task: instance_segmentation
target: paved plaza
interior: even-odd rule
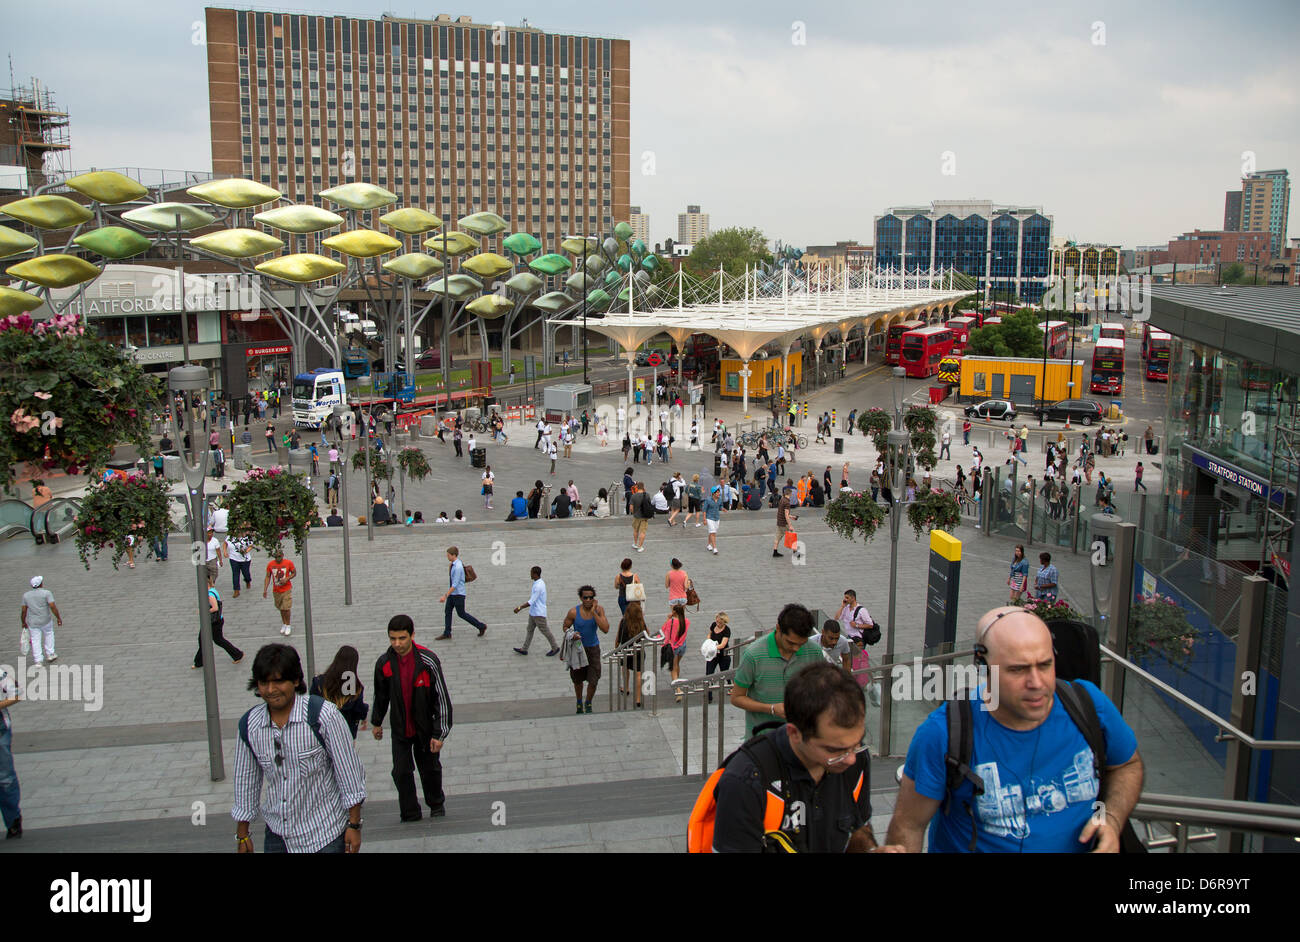
[[[371,543],[364,527],[351,526],[353,605],[344,606],[341,530],[316,531],[310,541],[315,670],[322,671],[341,644],[358,648],[367,689],[392,614],[406,612],[416,620],[416,639],[441,657],[455,708],[455,727],[443,753],[449,816],[434,823],[398,825],[389,745],[362,731],[357,746],[368,775],[366,850],[680,850],[702,762],[698,703],[691,704],[686,779],[682,773],[682,708],[672,702],[667,671],[659,671],[658,711],[610,712],[606,670],[590,717],[574,717],[569,678],[540,642],[526,658],[511,651],[522,639],[525,617],[511,611],[528,597],[530,566],[540,565],[550,593],[550,624],[558,627],[582,583],[591,583],[617,625],[614,580],[621,557],[629,555],[648,592],[647,622],[656,629],[667,613],[663,576],[676,555],[697,584],[703,607],[693,614],[682,678],[704,674],[698,640],[716,612],[727,611],[737,640],[770,628],[787,601],[831,610],[850,586],[882,626],[887,614],[890,543],[885,529],[868,545],[840,540],[821,524],[819,509],[805,508],[796,527],[807,547],[805,566],[772,557],[773,510],[724,514],[717,557],[705,551],[705,530],[653,521],[644,554],[632,553],[629,519],[504,522],[510,496],[540,480],[557,486],[574,479],[585,502],[620,477],[625,466],[614,438],[603,450],[589,434],[551,476],[529,426],[511,426],[508,446],[486,445],[498,481],[493,511],[483,511],[478,472],[435,439],[420,440],[434,471],[428,480],[407,485],[407,505],[429,518],[463,508],[469,524],[378,527]],[[202,674],[189,668],[197,638],[195,587],[184,534],[175,533],[168,562],[139,561],[134,571],[97,561],[85,572],[70,542],[41,548],[21,539],[0,545],[0,571],[13,609],[30,575],[43,574],[65,617],[57,636],[61,664],[102,666],[101,709],[87,710],[82,702],[28,702],[13,708],[15,760],[24,794],[25,851],[94,849],[227,851],[236,718],[256,702],[246,689],[251,659],[238,666],[216,652],[226,780],[212,783],[208,771]],[[1176,719],[1159,703],[1135,698],[1130,712],[1148,760],[1148,791],[1205,793],[1221,773],[1204,752],[1177,734]],[[969,519],[955,534],[964,541],[958,644],[969,646],[978,614],[1004,601],[1011,540],[983,535]],[[922,647],[928,545],[904,525],[899,547],[897,658],[910,660]],[[248,653],[280,639],[277,614],[259,590],[265,559],[254,557],[254,590],[231,599],[227,571],[221,573],[227,636]],[[469,588],[467,610],[490,625],[485,638],[458,620],[452,642],[433,643],[443,626],[444,548],[454,543],[480,576]],[[829,444],[811,446],[788,464],[787,477],[831,465],[834,479],[847,459],[855,485],[864,485],[875,451],[861,434],[846,438],[843,456]],[[675,471],[709,476],[713,457],[706,430],[703,451],[687,451],[680,433],[669,465],[636,465],[637,478],[653,488]],[[873,766],[877,832],[883,833],[892,804],[897,758]],[[872,368],[812,398],[811,408],[846,408],[873,379]],[[1088,596],[1087,556],[1057,555],[1066,592],[1082,604]],[[899,756],[930,704],[909,704],[895,713],[893,752]],[[744,716],[728,704],[723,709],[728,749],[741,741]],[[289,640],[305,653],[300,577]],[[710,429],[715,413],[736,425],[740,404],[724,404],[700,424]],[[352,507],[364,506],[361,475],[349,475]],[[867,727],[873,744],[878,740],[878,714],[870,708]],[[716,739],[716,704],[710,714],[710,737]],[[954,445],[958,462],[970,452]]]

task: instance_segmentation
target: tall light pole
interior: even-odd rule
[[[208,419],[201,428],[196,428],[196,416],[192,404],[192,396],[199,393],[206,399],[209,384],[208,369],[195,364],[187,363],[169,370],[168,384],[173,400],[178,393],[184,397],[185,406],[184,413],[189,419],[189,449],[184,448],[185,439],[178,421],[174,423],[178,448],[188,492],[192,545],[201,546],[205,544],[203,494],[208,462],[207,427],[211,418],[211,410],[207,410]],[[222,749],[218,693],[208,600],[207,571],[200,558],[194,558],[197,590],[200,652],[203,659],[203,669],[207,732],[211,780],[218,781],[224,780],[224,763]],[[186,335],[187,327],[182,309],[182,335]]]
[[[903,510],[901,473],[910,449],[910,435],[902,428],[901,413],[896,413],[895,428],[887,433],[889,464],[888,471],[892,501],[889,511],[889,521],[891,546],[890,565],[889,603],[884,663],[893,664],[895,653],[898,552],[899,537]],[[886,677],[882,684],[881,715],[881,754],[889,754],[892,710],[891,685]]]
[[[347,469],[352,450],[352,439],[349,433],[352,420],[352,413],[348,407],[340,403],[335,405],[333,411],[336,427],[343,453],[341,483],[343,516],[344,520],[343,535],[343,545],[345,605],[352,605],[352,598],[350,543],[350,519],[348,511],[347,478]]]
[[[307,664],[307,676],[315,677],[314,643],[312,619],[309,562],[309,537],[303,541],[302,556],[302,564],[305,635],[305,653]],[[289,465],[292,472],[300,471],[305,475],[310,474],[312,466],[310,450],[301,448],[289,450]]]

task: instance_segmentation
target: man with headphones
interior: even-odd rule
[[[928,824],[930,852],[1117,852],[1126,822],[1141,793],[1144,772],[1134,733],[1108,698],[1090,681],[1057,682],[1051,632],[1040,618],[1017,606],[1005,606],[986,613],[977,625],[976,663],[986,667],[989,674],[970,701],[952,700],[933,712],[912,737],[887,840],[918,853]],[[1102,734],[1090,743],[1088,727]],[[1099,752],[1103,769],[1095,768]]]

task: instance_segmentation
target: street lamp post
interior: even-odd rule
[[[350,431],[352,413],[343,403],[334,406],[334,415],[336,422],[336,429],[343,451],[342,471],[341,476],[342,506],[344,522],[343,533],[343,545],[345,605],[352,605],[352,597],[350,543],[350,519],[348,511],[347,476],[347,469],[351,456],[351,437],[345,430]]]
[[[895,428],[887,434],[890,466],[887,470],[890,482],[892,499],[889,515],[891,549],[890,564],[889,603],[884,663],[892,664],[895,654],[898,550],[903,504],[901,496],[905,492],[902,486],[901,473],[910,449],[910,436],[902,427],[900,412],[896,415]],[[880,724],[881,754],[889,755],[892,709],[891,685],[887,677],[882,679],[882,690]]]
[[[192,396],[199,392],[206,398],[209,381],[207,368],[190,363],[169,370],[168,385],[173,397],[177,394],[184,396],[185,406],[184,412],[189,418],[189,454],[185,455],[184,438],[178,419],[174,424],[189,498],[192,546],[199,547],[205,545],[203,494],[208,462],[206,421],[203,428],[196,428],[195,411],[192,407]],[[207,591],[207,570],[200,557],[195,557],[194,564],[198,594],[199,646],[203,661],[204,691],[211,780],[218,781],[224,780],[224,763],[222,749],[218,694]],[[187,329],[182,315],[182,332]]]
[[[1047,380],[1046,373],[1046,366],[1048,350],[1048,341],[1051,329],[1050,315],[1044,314],[1048,319],[1044,321],[1045,327],[1043,331],[1044,338],[1042,368],[1040,388],[1040,400],[1039,423],[1041,429],[1044,424]]]
[[[303,542],[302,554],[304,615],[305,629],[305,652],[307,664],[307,676],[316,677],[314,654],[309,563],[309,538]],[[289,465],[291,471],[302,471],[305,475],[310,473],[312,467],[310,450],[300,448],[289,450]],[[205,655],[205,665],[209,662]]]

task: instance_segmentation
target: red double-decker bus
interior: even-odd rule
[[[925,327],[925,322],[917,320],[910,320],[893,325],[888,328],[886,339],[886,363],[892,366],[899,364],[901,345],[901,340],[904,334],[910,331]]]
[[[1144,350],[1146,380],[1168,382],[1172,337],[1168,332],[1157,330],[1152,330],[1148,332],[1144,331]]]
[[[945,326],[953,332],[954,349],[960,352],[965,348],[969,341],[969,335],[972,330],[977,329],[975,318],[970,316],[957,316],[947,321]]]
[[[1062,359],[1066,356],[1069,337],[1069,331],[1067,323],[1062,321],[1045,321],[1039,323],[1038,327],[1047,334],[1047,356],[1054,359]]]
[[[1090,391],[1096,393],[1118,394],[1122,392],[1124,373],[1124,341],[1111,338],[1102,338],[1097,341],[1094,349]]]
[[[902,335],[901,352],[901,363],[908,377],[925,378],[938,373],[940,361],[951,353],[954,344],[952,331],[946,327],[937,325],[913,330]]]
[[[1118,322],[1105,322],[1100,325],[1099,332],[1099,338],[1124,340],[1126,335],[1125,324]]]

